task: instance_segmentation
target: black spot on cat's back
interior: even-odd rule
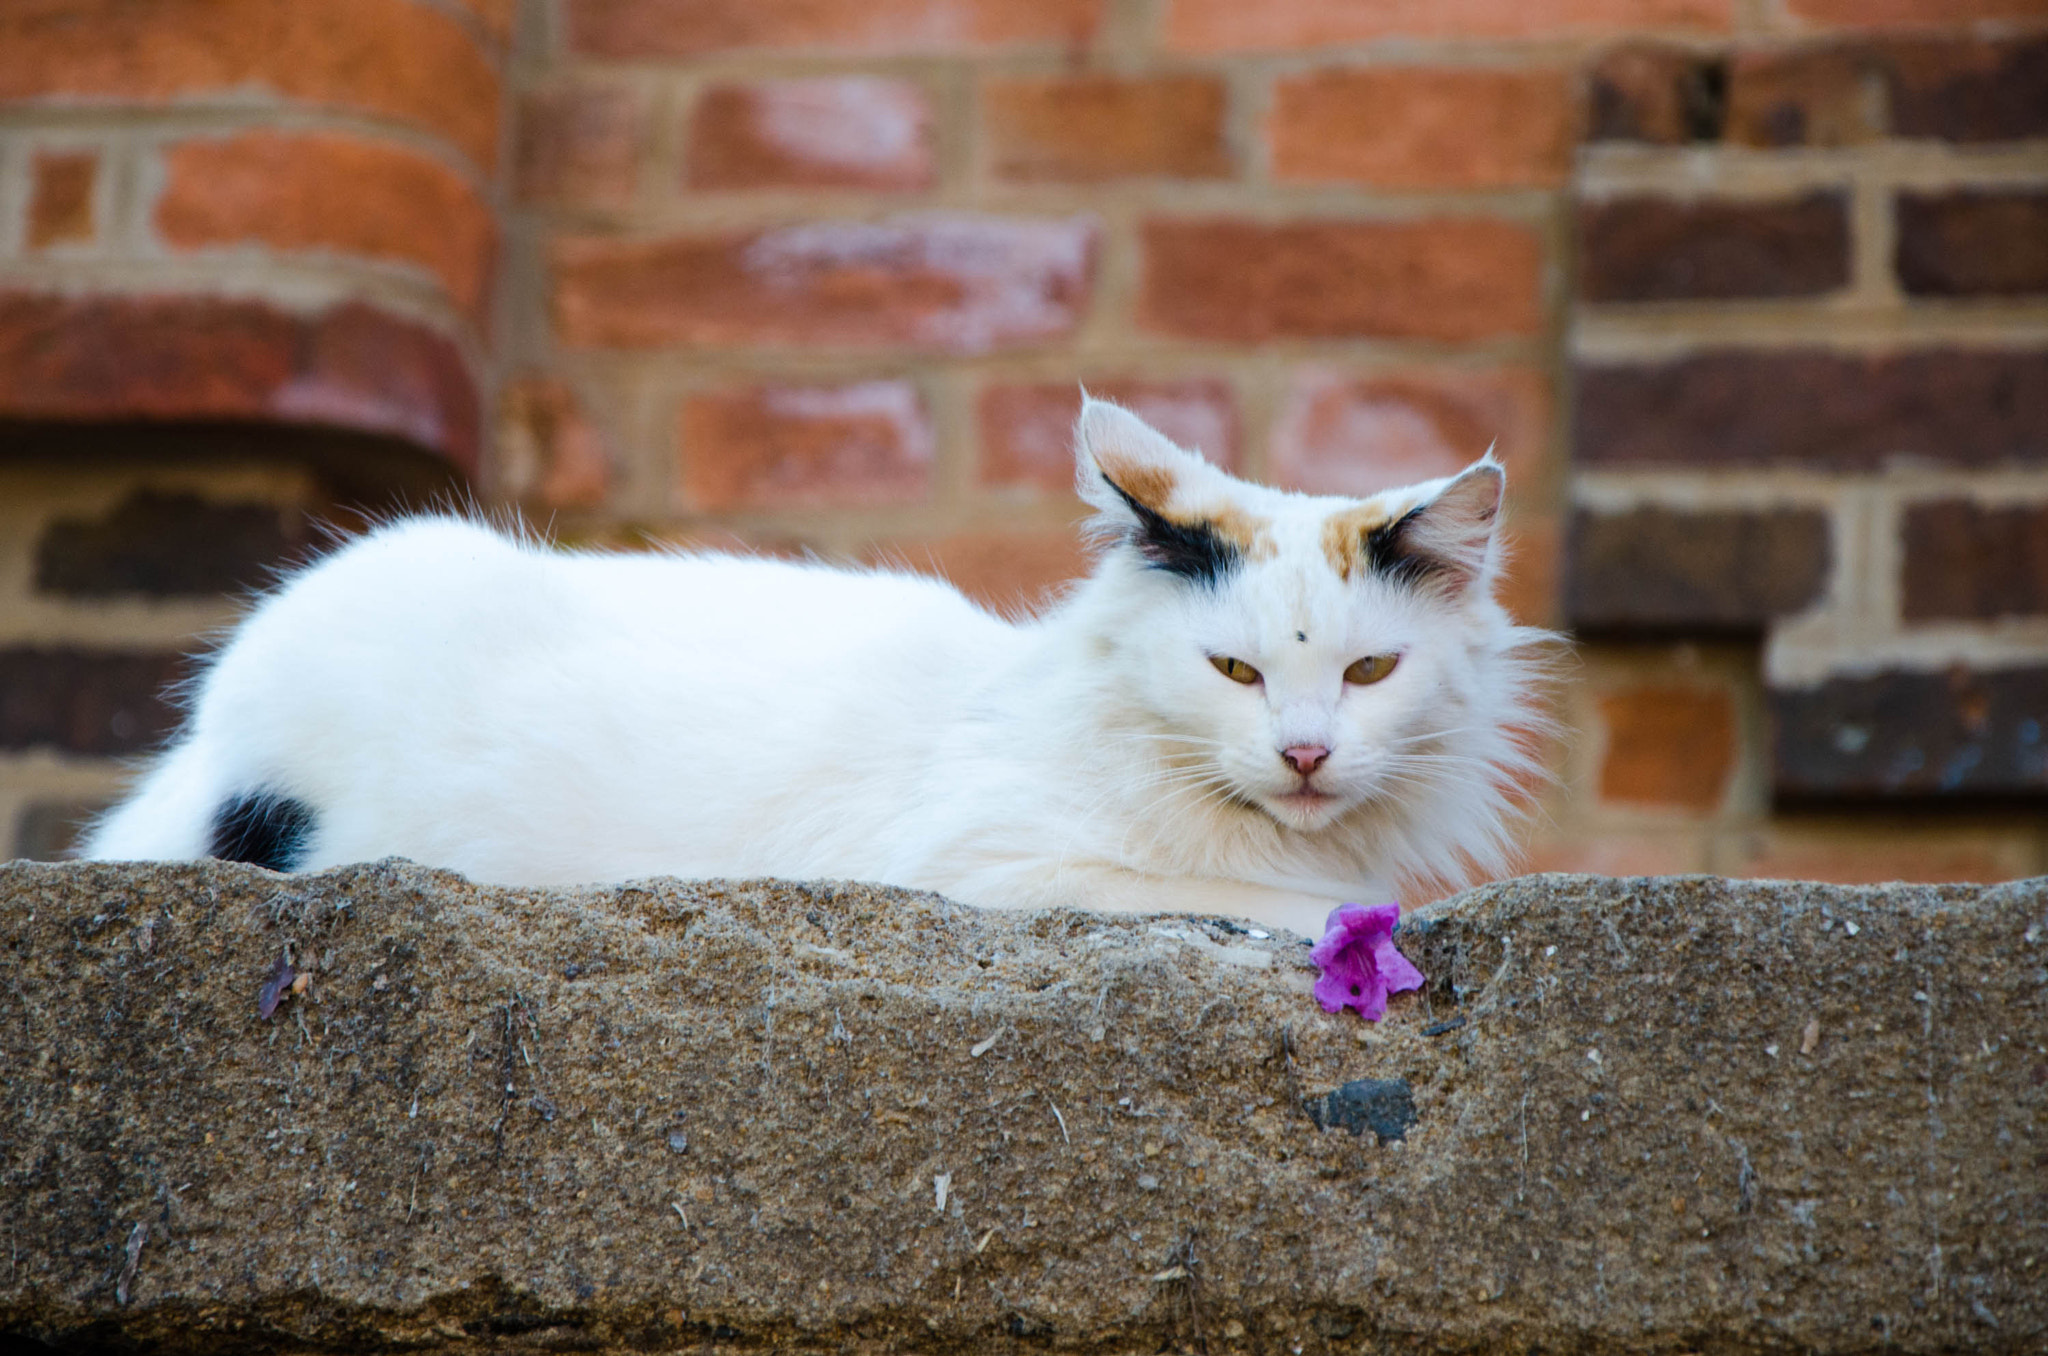
[[[307,843],[315,823],[312,809],[301,801],[269,792],[248,793],[223,803],[214,816],[208,855],[219,859],[256,865],[278,872],[292,871],[304,859]]]

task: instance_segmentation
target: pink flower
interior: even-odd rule
[[[1347,1006],[1355,1008],[1365,1020],[1378,1021],[1384,1015],[1388,994],[1421,988],[1425,981],[1423,974],[1396,949],[1391,936],[1400,912],[1397,903],[1371,907],[1345,903],[1329,914],[1324,937],[1311,949],[1311,958],[1324,972],[1314,987],[1314,995],[1327,1012],[1338,1012]]]

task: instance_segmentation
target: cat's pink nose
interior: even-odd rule
[[[1288,747],[1282,751],[1282,756],[1299,774],[1306,776],[1318,769],[1328,757],[1329,751],[1326,747],[1317,745],[1302,745]]]

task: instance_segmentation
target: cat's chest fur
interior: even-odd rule
[[[561,884],[661,875],[859,878],[936,890],[973,904],[1230,912],[1309,932],[1334,903],[1380,894],[1396,879],[1500,852],[1505,786],[1522,758],[1508,728],[1524,713],[1524,642],[1489,597],[1495,477],[1475,522],[1452,522],[1461,491],[1408,543],[1386,538],[1389,523],[1438,510],[1286,496],[1229,480],[1113,408],[1092,404],[1082,426],[1082,476],[1114,539],[1095,572],[1045,616],[1014,623],[986,614],[934,579],[756,559],[560,553],[451,518],[388,527],[301,574],[250,616],[202,679],[190,726],[135,793],[97,828],[91,856],[232,856],[296,870],[398,854],[498,883]]]

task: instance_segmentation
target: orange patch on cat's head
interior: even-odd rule
[[[1271,520],[1226,501],[1210,507],[1189,507],[1173,502],[1182,486],[1173,468],[1153,462],[1121,458],[1112,453],[1097,456],[1097,467],[1116,488],[1143,507],[1178,526],[1209,531],[1236,547],[1247,560],[1269,560],[1277,550],[1271,534]]]
[[[1326,559],[1340,578],[1349,581],[1355,573],[1362,574],[1367,567],[1367,539],[1373,531],[1393,521],[1393,516],[1383,509],[1372,505],[1361,505],[1332,515],[1324,521],[1321,542]]]

